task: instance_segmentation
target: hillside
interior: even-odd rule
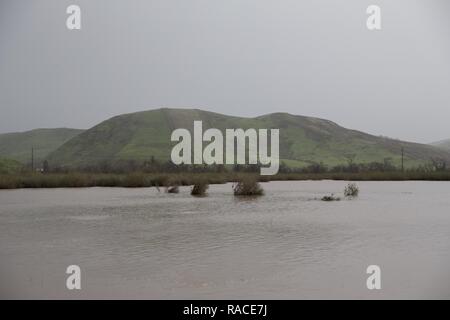
[[[444,150],[450,151],[450,139],[446,140],[444,140],[436,142],[431,144],[432,145],[436,147],[440,148]]]
[[[116,116],[97,125],[70,140],[49,155],[48,159],[51,166],[82,166],[95,164],[104,161],[112,161],[121,159],[148,160],[152,157],[164,161],[169,160],[171,149],[173,145],[170,141],[170,133],[177,128],[186,128],[192,131],[194,120],[202,120],[204,130],[211,127],[223,130],[227,128],[280,128],[280,159],[290,166],[299,167],[321,162],[330,166],[346,163],[351,157],[355,163],[382,162],[389,157],[395,165],[399,165],[401,160],[401,148],[405,149],[405,167],[427,163],[432,157],[450,160],[450,153],[431,146],[378,137],[341,127],[331,121],[282,113],[276,113],[253,118],[245,118],[230,116],[194,109],[169,109],[165,108]]]
[[[19,162],[15,160],[7,159],[1,159],[0,157],[0,174],[11,174],[20,172],[20,171],[22,168],[22,164]]]
[[[25,164],[30,162],[31,154],[31,149],[34,148],[35,163],[39,165],[42,160],[51,152],[58,148],[67,141],[82,132],[84,130],[64,128],[56,128],[54,129],[39,129],[23,132],[0,134],[0,158],[6,158],[15,160]]]

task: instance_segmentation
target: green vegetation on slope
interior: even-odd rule
[[[16,174],[20,172],[23,167],[23,165],[19,162],[15,160],[9,159],[5,159],[1,158],[0,161],[0,174]]]
[[[82,133],[67,142],[49,155],[50,166],[82,167],[96,165],[106,162],[122,160],[148,161],[153,158],[160,161],[168,161],[173,143],[169,142],[171,133],[175,128],[186,128],[192,132],[194,120],[202,120],[204,129],[215,128],[223,130],[227,128],[280,128],[280,159],[287,165],[293,167],[303,167],[313,164],[322,163],[328,166],[344,165],[351,163],[389,162],[398,167],[401,163],[401,150],[404,149],[404,166],[408,168],[424,165],[434,158],[450,161],[450,153],[432,146],[378,137],[341,127],[331,121],[282,113],[276,113],[254,118],[235,117],[194,109],[159,109],[122,115],[109,119]]]
[[[0,134],[0,157],[16,160],[24,164],[29,163],[31,158],[31,149],[34,148],[34,153],[35,163],[40,166],[42,161],[48,154],[56,149],[70,139],[82,132],[84,130],[64,128],[56,128],[54,129],[39,129],[23,132]]]

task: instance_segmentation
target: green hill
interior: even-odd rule
[[[432,145],[436,147],[440,148],[444,150],[450,151],[450,139],[446,140],[444,140],[436,142],[431,144]]]
[[[78,129],[58,128],[53,129],[39,129],[23,132],[0,134],[0,158],[6,158],[16,160],[25,164],[30,162],[31,156],[31,149],[34,148],[35,163],[39,165],[42,160],[51,152],[59,147],[67,141],[83,131]]]
[[[22,164],[19,162],[15,160],[7,159],[0,159],[0,174],[11,174],[20,172],[20,171],[22,168]]]
[[[276,113],[253,118],[236,117],[194,109],[164,109],[155,110],[126,114],[114,117],[101,123],[71,139],[49,155],[48,159],[51,166],[81,166],[97,164],[102,161],[110,161],[130,159],[143,161],[152,158],[165,161],[170,159],[171,148],[174,144],[170,142],[171,132],[177,128],[188,128],[192,133],[194,120],[203,120],[203,130],[213,127],[223,130],[227,128],[280,128],[280,159],[293,168],[321,162],[330,166],[345,164],[351,159],[356,163],[382,162],[389,158],[393,164],[401,165],[401,149],[404,149],[406,167],[427,163],[432,157],[450,160],[450,153],[428,145],[406,142],[374,136],[358,131],[346,129],[328,120],[281,113]]]

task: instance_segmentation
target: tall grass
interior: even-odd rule
[[[127,187],[132,188],[143,187],[179,185],[184,186],[194,185],[200,180],[207,184],[219,184],[249,179],[255,182],[269,181],[310,180],[326,180],[365,181],[396,181],[415,180],[438,181],[450,181],[450,171],[436,172],[413,172],[381,172],[359,173],[319,173],[315,174],[307,173],[288,173],[271,176],[257,176],[251,173],[173,173],[145,173],[117,174],[89,173],[52,173],[46,174],[38,173],[6,174],[0,175],[0,189],[31,188],[53,188],[76,187]]]
[[[181,185],[185,186],[193,184],[193,181],[197,181],[200,175],[207,183],[221,184],[231,181],[229,177],[218,174],[204,173],[206,174],[145,174],[141,173],[121,174],[106,174],[84,173],[50,174],[30,173],[16,175],[0,175],[0,189],[33,188],[55,188],[78,187],[125,187],[129,188],[148,187],[158,186],[159,187],[168,187],[176,185]]]

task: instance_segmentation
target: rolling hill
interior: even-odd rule
[[[39,164],[48,154],[56,149],[70,139],[82,132],[84,130],[64,128],[56,128],[54,129],[39,129],[23,132],[0,134],[0,158],[5,158],[15,160],[25,164],[30,162],[31,154],[31,148],[34,148],[34,153],[36,164]]]
[[[327,120],[283,113],[275,113],[253,118],[236,117],[194,109],[172,109],[165,108],[155,110],[119,115],[103,122],[69,140],[53,152],[48,157],[51,166],[66,166],[70,167],[92,165],[100,162],[131,159],[142,161],[152,158],[164,161],[170,160],[171,147],[175,144],[170,141],[171,132],[178,128],[186,128],[192,131],[194,120],[203,120],[203,129],[216,128],[223,130],[227,128],[280,128],[280,157],[288,166],[299,167],[321,162],[330,166],[346,163],[351,157],[355,163],[383,162],[388,157],[395,165],[400,165],[402,147],[405,155],[405,166],[410,167],[428,163],[431,158],[439,158],[450,161],[450,153],[432,146],[378,137],[361,132],[347,129]]]
[[[450,151],[450,139],[446,140],[444,140],[432,143],[431,145],[435,146],[436,147],[440,148],[447,151]]]
[[[7,159],[1,159],[0,157],[0,174],[12,174],[20,172],[20,171],[22,168],[23,167],[21,163],[15,160]]]

